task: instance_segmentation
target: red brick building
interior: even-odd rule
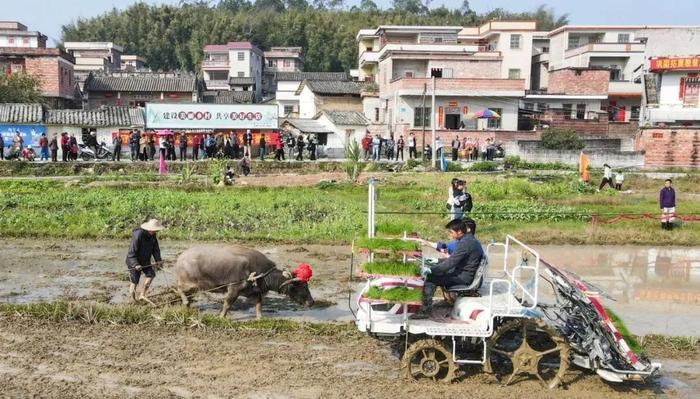
[[[40,81],[40,87],[42,94],[48,101],[48,105],[54,108],[64,108],[73,106],[76,89],[74,75],[74,57],[56,48],[44,48],[0,47],[0,72],[10,75],[18,73],[25,73],[36,76]]]

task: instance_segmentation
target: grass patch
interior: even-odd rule
[[[637,340],[636,337],[631,334],[629,330],[618,315],[613,312],[608,306],[605,309],[613,324],[618,331],[622,336],[622,337],[627,343],[632,351],[636,354],[640,355],[643,351],[642,347]]]
[[[364,295],[366,298],[378,300],[384,300],[390,302],[394,302],[398,303],[403,302],[420,302],[422,298],[422,291],[418,289],[413,289],[401,287],[386,289],[372,286]]]
[[[387,250],[395,252],[404,251],[414,251],[419,249],[418,243],[411,241],[407,241],[398,239],[368,238],[365,237],[358,239],[357,243],[360,248],[366,248],[371,251],[378,250]]]
[[[373,275],[400,276],[416,276],[420,274],[419,268],[413,263],[405,263],[394,261],[378,261],[366,263],[362,266],[362,270],[366,273]]]
[[[282,319],[265,319],[246,321],[235,321],[210,314],[201,314],[192,309],[181,307],[174,307],[154,308],[142,306],[126,305],[110,305],[76,302],[56,301],[50,302],[27,304],[0,304],[0,313],[7,316],[32,317],[56,322],[67,321],[76,321],[91,324],[131,325],[149,325],[200,328],[210,328],[237,331],[257,331],[275,333],[306,332],[314,335],[329,336],[348,334],[355,331],[350,324],[328,323],[316,323],[300,322]]]
[[[638,338],[644,351],[654,356],[675,358],[680,357],[687,359],[693,359],[700,356],[700,337],[675,337],[659,335],[647,335]]]
[[[411,233],[415,231],[415,227],[412,223],[406,222],[378,222],[375,227],[377,233],[382,234],[391,235],[395,236],[404,234],[404,232]]]

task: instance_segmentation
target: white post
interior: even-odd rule
[[[375,222],[374,218],[375,214],[375,189],[374,182],[373,178],[369,178],[368,181],[368,237],[372,239],[375,235]]]
[[[436,118],[437,114],[436,109],[436,98],[435,94],[436,86],[436,78],[432,76],[432,90],[431,111],[432,115],[431,116],[432,142],[431,149],[432,147],[432,155],[433,163],[434,167],[437,167],[437,162],[438,162],[437,158],[436,137]]]

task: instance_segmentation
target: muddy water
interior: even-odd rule
[[[585,279],[603,289],[616,300],[607,302],[625,321],[634,334],[700,335],[700,320],[696,317],[700,312],[700,249],[688,248],[660,248],[624,246],[535,246],[543,258],[556,265],[579,274]],[[0,250],[0,301],[21,303],[67,298],[84,298],[113,303],[125,303],[128,285],[124,261],[127,243],[122,241],[78,241],[64,242],[52,240],[6,240]],[[315,268],[311,288],[315,299],[330,305],[304,309],[273,293],[264,301],[263,311],[269,316],[288,317],[309,320],[353,320],[347,306],[349,289],[353,290],[357,283],[348,283],[350,248],[345,246],[299,245],[273,246],[261,246],[261,250],[279,265],[292,267],[301,262],[308,262]],[[180,252],[193,244],[188,242],[166,240],[161,243],[164,259],[173,261]],[[196,298],[196,305],[203,311],[220,311],[221,296],[202,294]],[[237,319],[254,317],[254,309],[244,300],[238,300],[229,316]],[[174,283],[174,276],[166,269],[156,277],[152,293],[161,292]],[[491,272],[498,269],[499,260],[495,256],[491,263]]]

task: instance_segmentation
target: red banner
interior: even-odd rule
[[[671,58],[665,58],[659,58],[651,59],[650,64],[651,62],[650,69],[652,71],[669,70],[700,70],[700,57],[693,57]]]
[[[441,106],[439,106],[438,109],[438,122],[436,128],[441,129],[443,128],[444,110],[445,109]]]

